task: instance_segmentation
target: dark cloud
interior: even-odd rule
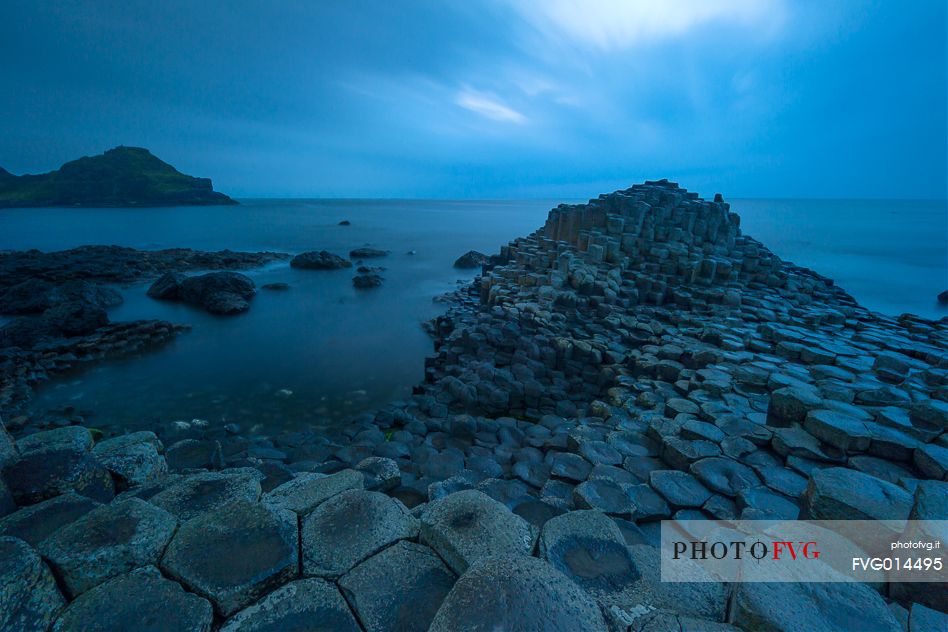
[[[652,3],[551,0],[540,4],[515,1],[476,3],[107,2],[102,1],[38,3],[13,0],[5,4],[0,32],[4,90],[0,94],[0,165],[16,173],[45,171],[68,159],[122,143],[145,145],[186,172],[213,177],[218,188],[238,195],[470,197],[585,196],[646,177],[671,176],[702,192],[761,196],[944,197],[946,192],[946,11],[944,1],[819,3],[776,0],[667,1],[661,11],[639,9]]]

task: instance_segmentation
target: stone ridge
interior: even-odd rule
[[[948,497],[948,322],[871,314],[825,277],[782,260],[740,231],[738,218],[718,195],[710,203],[668,181],[659,180],[553,211],[542,229],[505,246],[484,265],[482,276],[452,295],[454,305],[432,325],[437,354],[426,362],[426,378],[411,397],[358,417],[332,435],[311,430],[261,438],[196,420],[95,445],[79,429],[45,431],[15,442],[0,429],[0,528],[0,583],[11,588],[0,600],[0,624],[29,630],[142,626],[133,613],[160,611],[162,599],[179,602],[180,629],[291,629],[316,619],[338,630],[522,630],[638,632],[648,630],[885,630],[948,628],[944,583],[890,584],[881,592],[866,584],[662,583],[658,572],[661,519],[943,519]],[[112,507],[133,500],[140,513],[181,522],[162,554],[156,554],[170,529],[142,537]],[[83,569],[82,551],[114,554],[112,544],[122,547],[115,563],[63,584],[62,569]],[[111,600],[123,606],[104,613],[95,606]],[[55,551],[51,565],[34,551]],[[122,586],[155,586],[131,593]]]

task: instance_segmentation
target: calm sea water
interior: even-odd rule
[[[34,404],[38,411],[70,404],[100,426],[148,427],[158,420],[204,418],[216,423],[236,422],[247,430],[266,431],[310,425],[333,425],[346,416],[406,396],[423,375],[423,357],[431,352],[431,343],[420,324],[441,312],[434,298],[474,275],[451,268],[455,257],[471,249],[493,254],[501,244],[539,228],[555,201],[246,200],[238,207],[143,209],[17,209],[0,211],[0,249],[58,250],[85,244],[116,244],[146,249],[168,248],[300,251],[323,248],[344,255],[352,248],[367,244],[393,252],[376,263],[387,268],[383,288],[359,293],[351,285],[352,270],[326,272],[293,270],[286,262],[247,272],[257,283],[286,282],[292,287],[286,292],[260,291],[248,313],[234,317],[215,317],[188,306],[154,301],[145,296],[148,282],[120,288],[126,302],[111,311],[112,320],[155,318],[193,324],[193,330],[163,349],[129,360],[107,364],[43,385]],[[929,317],[946,315],[935,303],[937,293],[948,288],[948,214],[945,201],[859,201],[735,200],[731,208],[741,214],[744,231],[762,241],[782,257],[833,277],[868,308],[896,315],[907,311]],[[352,226],[337,225],[346,218]]]

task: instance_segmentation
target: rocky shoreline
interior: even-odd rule
[[[867,630],[930,630],[948,626],[948,592],[940,584],[664,584],[658,580],[658,530],[661,519],[935,519],[948,518],[948,322],[870,314],[828,278],[786,262],[740,231],[739,219],[719,195],[711,202],[664,180],[553,209],[542,229],[505,246],[483,266],[482,276],[453,294],[448,312],[431,324],[437,353],[426,362],[426,378],[410,399],[355,418],[335,435],[306,431],[261,438],[196,420],[97,441],[81,424],[0,439],[0,575],[7,589],[0,599],[0,629],[37,630],[149,629],[208,630],[304,629],[315,620],[332,630]],[[0,256],[1,291],[53,271],[41,254]],[[82,265],[61,273],[83,282],[172,271],[128,255],[132,264],[90,274]],[[70,363],[71,346],[33,360],[32,367]],[[145,341],[173,334],[165,324],[139,325]]]

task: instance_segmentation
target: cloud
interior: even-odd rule
[[[545,0],[539,3],[528,0],[508,0],[527,22],[543,34],[553,39],[567,38],[581,45],[604,51],[618,50],[682,35],[695,28],[713,23],[732,24],[754,28],[756,33],[765,34],[774,30],[782,24],[786,10],[783,0]]]
[[[467,88],[460,90],[454,102],[461,107],[493,120],[518,124],[525,123],[527,119],[523,114],[505,104],[496,96]]]

